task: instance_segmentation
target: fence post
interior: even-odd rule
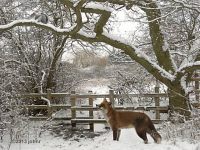
[[[71,103],[71,107],[75,107],[76,106],[76,102],[75,91],[71,91],[71,95],[70,99]],[[76,118],[76,109],[71,109],[71,118],[74,119]],[[76,127],[76,123],[72,123],[72,127]]]
[[[92,107],[93,107],[93,98],[89,97],[89,106]],[[90,131],[93,131],[94,133],[94,123],[90,123],[89,125],[90,127]],[[89,112],[89,118],[90,116],[93,120],[93,109],[90,109]],[[88,91],[89,94],[92,94],[92,91]]]
[[[109,90],[109,97],[111,104],[112,102],[112,107],[114,107],[114,90]]]
[[[51,117],[53,109],[52,111],[52,109],[51,105],[47,104],[48,105],[47,109],[48,113],[48,117]],[[47,98],[50,102],[52,98],[51,95],[51,91],[52,93],[51,89],[47,89]]]
[[[155,108],[156,106],[155,112],[156,110],[155,114],[156,116],[155,117],[156,119],[160,119],[160,112],[157,107],[160,106],[160,100],[159,96],[157,96],[154,98],[155,102]],[[159,93],[159,82],[157,81],[156,80],[155,93]]]
[[[198,103],[200,99],[199,95],[199,92],[197,91],[199,88],[199,83],[200,81],[196,80],[194,81],[195,83],[195,90],[196,90],[195,94],[195,98]],[[194,78],[198,78],[198,74],[196,72],[194,76],[196,77]]]

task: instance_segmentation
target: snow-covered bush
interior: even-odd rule
[[[162,126],[163,138],[168,140],[173,141],[175,142],[177,138],[186,139],[191,142],[199,142],[200,136],[200,116],[196,116],[191,119],[192,120],[185,121],[182,123],[174,122],[176,123],[168,122],[164,122]]]

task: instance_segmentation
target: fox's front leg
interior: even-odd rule
[[[117,137],[117,135],[118,131],[119,130],[115,129],[113,131],[113,140],[117,140],[118,135]]]
[[[121,135],[121,130],[117,129],[114,129],[113,132],[113,140],[115,140],[119,141],[120,133]]]
[[[120,133],[121,135],[121,130],[119,128],[117,131],[117,141],[119,141]]]

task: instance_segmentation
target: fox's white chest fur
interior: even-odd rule
[[[103,109],[105,108],[101,109],[102,113],[104,116],[104,117],[109,124],[110,118],[111,117],[108,117],[107,113],[108,113],[107,109]]]

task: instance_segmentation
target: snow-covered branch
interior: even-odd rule
[[[41,72],[43,73],[42,76],[40,83],[40,89],[41,87],[40,92],[41,93],[43,93],[43,85],[45,78],[46,74],[44,70]],[[42,100],[46,101],[48,106],[50,107],[51,105],[50,100],[42,96],[41,95],[41,100]]]
[[[46,101],[48,106],[48,107],[52,107],[51,106],[50,100],[42,96],[41,99],[42,100]]]
[[[108,10],[108,11],[97,8],[93,9],[95,8],[91,8],[87,7],[89,8],[85,8],[81,10],[86,13],[90,13],[93,12],[91,13],[101,14],[101,16],[98,21],[95,25],[94,32],[98,35],[103,33],[103,29],[106,24],[107,23],[109,18],[110,18],[111,14],[110,10]]]
[[[113,37],[107,36],[109,35],[104,34],[101,38],[99,37],[102,41],[103,42],[104,42],[117,48],[121,49],[134,60],[139,63],[145,68],[152,74],[156,76],[161,81],[165,82],[165,83],[170,85],[170,82],[174,80],[174,76],[169,73],[165,70],[163,69],[152,61],[151,61],[149,57],[140,50],[133,46],[131,46],[131,44],[124,41],[122,41]]]
[[[196,70],[199,70],[200,68],[200,61],[196,61],[196,62],[186,64],[181,66],[178,70],[178,72],[181,72],[185,74],[186,73],[192,72]]]
[[[0,32],[4,32],[11,29],[16,27],[19,26],[33,26],[44,29],[51,31],[57,34],[67,35],[69,34],[73,34],[75,29],[76,25],[73,26],[67,29],[63,29],[53,26],[55,25],[49,24],[44,24],[35,20],[23,19],[19,20],[16,20],[5,25],[0,25]]]
[[[44,70],[42,72],[42,77],[40,83],[40,93],[43,93],[43,86],[46,74]]]

